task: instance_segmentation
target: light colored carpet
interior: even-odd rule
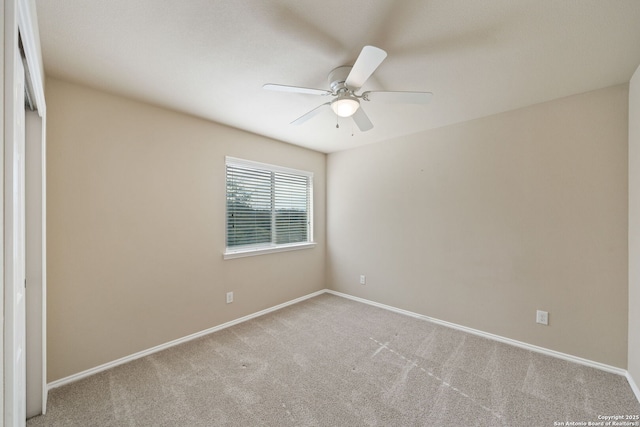
[[[29,419],[28,426],[415,426],[554,426],[569,422],[598,422],[598,416],[640,414],[640,406],[624,377],[524,350],[329,294],[319,296],[176,347],[137,360],[51,391],[46,415]]]

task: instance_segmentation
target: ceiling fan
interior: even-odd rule
[[[353,66],[340,66],[330,72],[328,78],[331,90],[318,89],[274,84],[264,84],[263,88],[269,90],[334,97],[331,101],[324,103],[291,122],[294,125],[300,125],[323,111],[326,106],[330,106],[339,117],[351,117],[362,132],[372,129],[373,125],[361,106],[361,101],[391,103],[425,104],[429,102],[433,94],[429,92],[368,91],[358,95],[357,93],[364,84],[386,57],[387,53],[382,49],[372,46],[365,46]]]

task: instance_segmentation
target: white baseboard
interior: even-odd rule
[[[278,305],[222,324],[133,354],[78,373],[52,382],[48,384],[48,390],[68,384],[117,366],[166,349],[224,329],[314,297],[324,293],[328,293],[370,305],[458,330],[539,353],[547,355],[626,377],[633,391],[640,402],[640,390],[631,376],[626,370],[598,362],[567,354],[519,341],[456,324],[376,302],[362,298],[327,289],[318,291]]]
[[[627,380],[637,399],[640,404],[640,389],[629,372],[627,370],[626,376]]]
[[[149,355],[169,348],[195,339],[221,330],[235,325],[261,316],[280,309],[319,295],[325,293],[326,289],[315,292],[281,304],[222,324],[172,341],[133,354],[72,375],[52,382],[47,385],[48,390],[56,388],[79,380],[117,366]]]
[[[486,338],[547,355],[612,373],[625,376],[629,379],[626,369],[619,368],[598,362],[567,354],[523,342],[478,330],[449,322],[433,318],[405,310],[335,291],[331,290],[326,290],[326,292],[339,296],[381,308],[448,327]],[[634,391],[638,397],[637,386]]]

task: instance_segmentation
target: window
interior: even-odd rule
[[[313,173],[234,158],[226,157],[226,244],[225,259],[279,251],[306,248],[314,246],[312,228],[312,193]]]

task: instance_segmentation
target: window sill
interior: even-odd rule
[[[248,248],[233,250],[228,250],[224,252],[223,257],[224,260],[253,256],[262,255],[266,254],[312,248],[316,246],[316,242],[306,242],[304,243],[300,243],[270,247]]]

